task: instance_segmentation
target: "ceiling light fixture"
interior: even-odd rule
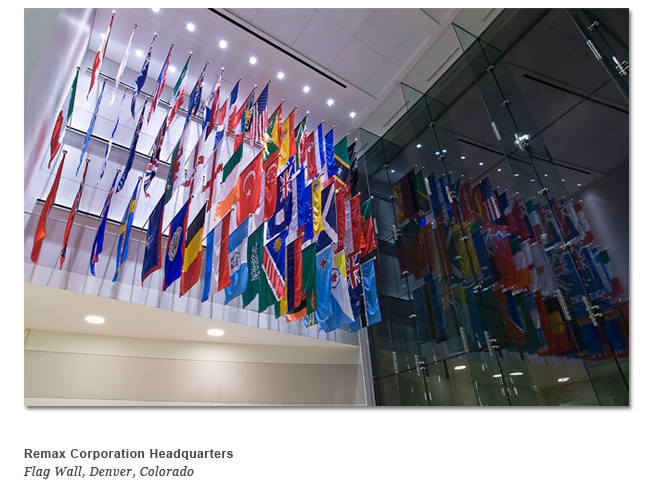
[[[105,322],[104,318],[97,316],[88,316],[84,319],[88,322],[94,324],[101,324]]]
[[[496,171],[500,172],[503,170],[500,168]]]
[[[220,49],[221,47],[223,49],[227,47],[227,42],[223,40],[222,39],[219,43]]]
[[[187,29],[192,32],[193,30],[194,32],[195,28],[194,24],[190,23],[187,24]]]
[[[570,378],[571,377],[562,377],[558,378],[557,382],[564,383],[562,382],[567,382]]]
[[[328,105],[330,106],[334,104],[334,100],[333,99],[329,99],[327,102]]]
[[[465,160],[466,157],[465,156],[461,156],[461,159],[464,160]]]
[[[159,8],[152,8],[152,11],[157,12],[161,9]]]
[[[422,144],[417,144],[416,146],[418,149],[422,147]]]
[[[255,57],[250,57],[249,62],[254,65],[255,63],[256,65],[257,59]]]
[[[138,58],[141,58],[143,56],[143,52],[140,50],[136,50],[136,54]]]
[[[456,365],[454,368],[454,370],[463,370],[467,368],[467,366],[465,365]]]
[[[484,162],[479,162],[479,165],[482,166],[484,165]]]
[[[583,185],[581,183],[577,183],[577,186],[580,187]]]
[[[173,66],[170,66],[168,70],[171,74],[172,73],[176,71],[176,68]]]
[[[222,330],[218,329],[211,329],[207,331],[207,334],[213,336],[221,336],[225,333]]]
[[[277,75],[278,79],[280,79],[284,78],[284,74],[283,72],[279,72]]]
[[[355,118],[356,114],[356,112],[352,112],[348,115],[352,118]]]
[[[502,374],[495,374],[494,373],[493,378],[501,378],[502,376]]]
[[[306,85],[303,89],[304,92],[307,93],[309,92],[310,88],[307,86]]]
[[[512,376],[521,376],[524,374],[521,372],[513,372],[508,375]]]
[[[391,173],[395,173],[395,170],[393,169],[392,168]]]

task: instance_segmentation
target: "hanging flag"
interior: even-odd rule
[[[228,123],[227,128],[225,132],[225,136],[229,136],[233,131],[236,124],[238,120],[236,117],[237,109],[236,103],[238,98],[238,92],[239,86],[241,79],[239,79],[234,87],[231,92],[229,100],[228,116]]]
[[[228,243],[230,220],[229,215],[222,219],[210,233],[207,237],[207,243],[205,269],[203,292],[201,302],[206,301],[208,298],[227,286],[231,283],[229,274],[228,257]]]
[[[332,313],[331,317],[326,320],[319,323],[319,332],[323,333],[327,333],[341,327],[349,324],[355,321],[350,303],[347,280],[347,274],[345,254],[344,251],[332,258],[332,264],[331,279],[332,285],[331,292]]]
[[[114,136],[116,132],[119,122],[121,114],[122,108],[125,98],[127,89],[125,89],[122,98],[114,127],[112,132],[111,137],[106,148],[106,150],[104,158],[104,162],[101,169],[101,172],[97,181],[97,182],[101,180],[104,174],[109,156],[113,142]]]
[[[166,194],[164,193],[150,215],[149,218],[146,242],[142,268],[142,286],[149,275],[161,268],[161,247],[162,227]]]
[[[195,116],[199,108],[201,102],[202,90],[202,86],[204,81],[205,71],[207,66],[209,62],[207,61],[201,72],[199,77],[193,89],[190,94],[188,104],[188,110],[184,124],[184,126],[187,125],[191,118]]]
[[[306,312],[308,315],[316,310],[318,301],[316,291],[316,244],[314,242],[302,250],[301,256],[302,260],[301,289],[304,295],[306,306]]]
[[[180,297],[186,293],[198,282],[201,269],[202,246],[205,216],[205,205],[200,210],[191,223],[187,226],[185,236],[185,242],[182,267],[181,272],[180,293]]]
[[[151,59],[151,55],[154,42],[157,36],[155,33],[151,43],[140,73],[135,81],[136,86],[135,86],[131,102],[131,113],[133,118],[135,119],[135,107],[137,96],[140,92],[146,80],[148,72]],[[145,103],[146,106],[146,100]]]
[[[143,185],[145,196],[150,197],[147,191],[154,177],[156,176],[160,160],[160,154],[167,126],[167,118],[164,118],[150,151],[150,158],[145,171],[144,178],[145,179]]]
[[[430,210],[429,193],[427,190],[426,181],[421,170],[414,176],[415,194],[416,204],[417,208],[417,212],[424,214]]]
[[[367,199],[361,206],[362,229],[365,245],[360,256],[361,259],[376,249],[377,247],[373,222],[371,199]]]
[[[81,151],[81,155],[80,159],[79,164],[76,170],[76,176],[77,176],[80,166],[82,163],[94,128],[98,113],[99,107],[103,93],[106,82],[104,81],[102,85],[101,91],[98,96],[96,104],[83,144]]]
[[[302,245],[304,238],[299,236],[287,246],[287,303],[288,307],[286,319],[287,322],[298,321],[307,315],[306,301],[304,293],[302,289],[302,272],[303,268],[302,259]]]
[[[185,195],[186,199],[192,196],[197,196],[197,191],[203,187],[200,171],[203,169],[204,161],[203,149],[204,139],[204,132],[202,131],[198,139],[187,160],[186,167],[186,177],[184,183],[184,187],[188,189],[187,193]]]
[[[335,254],[344,249],[345,241],[345,237],[347,233],[347,229],[350,230],[350,219],[348,225],[346,222],[346,201],[350,194],[346,186],[341,184],[339,180],[335,177],[335,191],[337,223],[337,235],[338,239],[333,248],[333,253]]]
[[[293,135],[296,147],[295,152],[296,162],[297,168],[302,168],[306,164],[307,146],[306,148],[307,135],[307,131],[306,126],[307,114],[305,116],[294,130]]]
[[[282,114],[282,104],[280,104],[270,118],[266,129],[262,139],[262,148],[264,152],[264,157],[268,162],[275,155],[279,153],[281,138]]]
[[[101,221],[96,234],[92,247],[90,262],[90,271],[93,276],[95,276],[95,265],[98,261],[98,258],[103,249],[103,245],[105,232],[105,228],[107,221],[110,205],[114,191],[115,185],[120,171],[118,169],[107,196],[101,215]]]
[[[284,121],[281,128],[280,155],[278,167],[280,172],[286,165],[292,155],[295,154],[295,140],[293,136],[294,123],[295,119],[295,108]]]
[[[166,203],[168,203],[179,186],[184,180],[184,173],[182,157],[184,152],[184,145],[187,137],[188,129],[184,128],[181,135],[174,148],[169,159],[170,167],[168,172],[168,176],[166,184]]]
[[[353,231],[353,223],[351,205],[351,201],[344,201],[339,205],[339,210],[343,210],[344,231],[343,248],[346,252],[346,253],[350,255],[359,249],[354,248]]]
[[[117,90],[121,82],[132,46],[132,44],[135,32],[139,24],[134,24],[134,28],[129,39],[124,55],[118,69],[117,73],[115,77],[115,84],[112,91],[109,104],[110,106],[113,104]]]
[[[332,286],[331,273],[332,269],[331,248],[326,248],[316,254],[316,289],[317,307],[315,313],[315,319],[318,324],[331,318],[333,312],[332,305]],[[316,248],[318,249],[318,244]]]
[[[191,52],[177,81],[173,89],[172,97],[170,103],[171,107],[168,116],[168,127],[172,123],[174,116],[178,110],[183,105],[185,98],[185,90],[187,79],[187,75],[190,59],[193,53]],[[184,127],[183,131],[187,130]]]
[[[181,276],[183,264],[185,244],[185,233],[188,214],[189,200],[184,203],[180,211],[175,216],[170,225],[170,230],[163,269],[164,269],[163,292],[177,279]]]
[[[322,128],[322,122],[313,133],[313,139],[308,143],[312,147],[314,151],[307,154],[309,159],[309,155],[313,155],[313,159],[316,168],[317,174],[321,174],[321,179],[322,185],[325,185],[326,180],[328,179],[327,170],[325,167],[325,157],[324,140]]]
[[[118,245],[116,261],[116,270],[112,282],[116,282],[121,267],[127,257],[130,245],[130,236],[137,199],[137,193],[140,185],[141,177],[139,177],[132,195],[130,199],[126,210],[122,220],[118,239],[117,241]]]
[[[143,121],[144,113],[146,107],[147,101],[145,100],[139,119],[137,123],[132,142],[130,148],[127,160],[122,175],[119,180],[117,187],[117,192],[121,191],[127,178],[128,174],[131,170],[135,155],[136,151],[136,147],[141,130]]]
[[[226,305],[235,298],[241,295],[246,291],[248,283],[248,222],[244,221],[229,235],[228,242],[228,262],[231,284],[225,288],[225,294],[224,305]]]
[[[223,167],[223,174],[222,183],[219,188],[218,197],[219,199],[215,207],[214,221],[224,217],[230,210],[234,203],[238,200],[240,191],[238,184],[239,170],[239,165],[241,161],[243,153],[243,145],[242,143],[232,156]]]
[[[333,140],[333,128],[325,135],[325,143],[324,147],[325,151],[325,158],[326,164],[325,169],[327,177],[326,182],[328,182],[333,176],[337,175],[337,167],[335,159],[334,145]]]
[[[147,123],[149,123],[152,115],[155,110],[159,100],[162,93],[163,88],[165,84],[166,76],[173,47],[175,43],[172,43],[165,61],[161,69],[155,89],[153,94],[149,112],[148,111]],[[166,120],[163,124],[167,125]]]
[[[287,240],[287,245],[295,240],[300,234],[304,234],[304,230],[299,229],[303,225],[304,217],[303,205],[304,199],[304,170],[298,169],[297,172],[295,162],[292,161],[293,171],[296,172],[292,175],[291,182],[291,213],[289,223],[289,234]]]
[[[263,261],[264,224],[260,224],[257,228],[248,238],[247,249],[247,286],[242,296],[243,302],[243,308],[250,304],[261,290],[260,274]]]
[[[250,214],[254,213],[259,206],[259,202],[261,194],[261,181],[263,166],[263,151],[259,151],[257,155],[252,161],[241,173],[238,180],[239,192],[239,196],[237,210],[237,223],[242,223]]]
[[[322,215],[322,190],[321,177],[317,176],[306,188],[304,200],[304,222],[305,242],[312,241],[314,236],[323,230]]]
[[[218,128],[215,136],[213,150],[215,151],[222,140],[225,136],[225,123],[227,107],[227,99],[219,111],[217,116],[218,118]]]
[[[322,222],[323,230],[319,233],[317,243],[318,243],[317,248],[321,250],[338,241],[337,228],[336,204],[334,182],[324,187],[321,193],[322,205]]]
[[[488,178],[485,178],[480,184],[479,189],[480,187],[481,198],[486,213],[490,222],[494,222],[502,216],[502,213],[499,206],[499,203]]]
[[[306,162],[305,162],[307,171],[308,183],[314,178],[321,172],[320,158],[317,151],[315,140],[316,134],[316,130],[311,132],[308,136],[306,140],[306,155],[305,153]]]
[[[349,297],[353,316],[358,326],[360,324],[361,312],[363,308],[362,303],[362,280],[361,276],[359,256],[357,255],[350,255],[347,260],[347,273]]]
[[[63,264],[65,260],[67,244],[68,244],[68,240],[73,223],[73,220],[78,210],[80,203],[84,186],[87,170],[89,164],[89,160],[88,160],[85,167],[81,183],[79,189],[69,213],[64,236],[62,249],[60,253],[60,260],[59,269],[61,270]]]
[[[267,227],[267,239],[273,238],[281,232],[285,231],[290,222],[292,210],[292,178],[295,171],[295,166],[291,161],[277,177],[277,193],[275,209],[273,216],[268,220]]]
[[[222,79],[223,67],[213,89],[212,88],[205,106],[204,119],[202,126],[202,130],[206,130],[206,140],[215,127],[218,119],[218,113],[220,98],[220,91]],[[224,113],[222,113],[222,117],[220,121],[221,128],[224,128],[223,124],[224,120]]]
[[[217,149],[213,151],[210,163],[211,167],[211,172],[210,177],[206,182],[203,188],[204,192],[208,190],[206,194],[207,201],[206,206],[206,211],[207,213],[211,212],[218,200],[218,193],[220,185],[220,181],[221,177],[217,176],[222,172],[223,166],[219,161],[220,155],[220,151]],[[211,215],[208,222],[210,224],[213,220],[213,216]]]
[[[250,127],[250,145],[253,146],[257,139],[262,139],[268,125],[268,92],[269,82],[263,89],[256,102],[252,121]]]
[[[58,189],[61,177],[63,166],[67,151],[63,150],[62,159],[51,188],[42,208],[42,209],[34,236],[31,258],[34,264],[38,264],[38,259],[43,241],[46,235],[46,224],[47,218],[55,202]]]
[[[237,115],[238,121],[234,138],[234,150],[244,141],[250,127],[253,112],[254,102],[254,88],[241,107]]]
[[[360,199],[360,195],[355,195],[350,200],[351,222],[353,242],[353,252],[348,252],[350,253],[363,251],[366,247],[363,232]]]
[[[214,274],[213,270],[214,260],[218,256],[214,254],[215,228],[207,234],[206,241],[206,252],[204,266],[204,276],[201,300],[201,302],[207,301],[209,297],[212,280]]]
[[[349,180],[350,188],[352,192],[358,191],[359,187],[359,178],[358,161],[356,151],[356,144],[354,141],[348,148],[348,154],[350,169]]]
[[[371,259],[361,265],[363,287],[367,320],[368,325],[370,326],[381,321],[381,315],[377,290],[377,285],[375,271],[375,259]]]
[[[105,55],[114,19],[115,13],[113,10],[111,19],[106,31],[105,35],[99,48],[96,54],[93,62],[91,79],[89,88],[86,99],[88,99],[92,89],[97,79],[100,72]]]
[[[265,274],[265,278],[268,284],[267,288],[269,288],[276,301],[280,301],[284,296],[286,292],[285,285],[286,248],[285,241],[287,232],[283,231],[272,239],[272,240],[265,244],[263,252],[263,270]],[[265,284],[261,289],[266,288]]]
[[[346,184],[349,191],[351,187],[350,182],[350,164],[347,140],[345,136],[338,144],[334,146],[334,158],[337,171],[336,178],[340,181],[342,185]]]
[[[414,170],[411,170],[392,186],[397,212],[397,220],[398,224],[402,224],[407,220],[413,219],[418,210],[416,202],[414,183]]]
[[[60,111],[51,137],[50,148],[50,159],[48,167],[50,169],[52,162],[59,152],[62,146],[62,142],[66,128],[62,127],[69,124],[73,110],[79,72],[79,67],[76,67],[76,73],[69,94],[69,102],[66,122],[63,117],[64,108]]]

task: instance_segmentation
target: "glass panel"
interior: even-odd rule
[[[426,382],[429,395],[429,404],[433,406],[474,406],[478,405],[477,398],[475,394],[473,382],[468,369],[455,370],[455,367],[465,365],[466,367],[470,364],[464,356],[460,356],[448,360],[435,363],[428,366],[426,373]]]
[[[400,405],[404,406],[428,406],[428,396],[423,375],[417,373],[416,368],[411,371],[407,371],[396,375],[396,380],[398,385]]]

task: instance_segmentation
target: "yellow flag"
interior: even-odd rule
[[[312,193],[312,216],[313,220],[314,236],[323,230],[322,215],[322,187],[321,178],[319,175],[312,183],[311,187]]]

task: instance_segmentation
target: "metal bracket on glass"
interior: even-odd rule
[[[592,40],[587,40],[587,44],[597,59],[602,61],[602,56],[595,46],[591,41]]]
[[[539,191],[538,192],[539,195],[543,195],[548,193],[549,192],[549,188],[545,187]]]
[[[560,305],[564,313],[564,315],[567,321],[571,321],[572,319],[567,305],[562,293],[560,289],[556,290],[558,300],[559,300]]]
[[[494,339],[491,339],[489,333],[486,331],[484,331],[484,335],[487,343],[490,356],[494,356],[493,355],[494,350],[499,348],[499,347],[496,343],[498,342]]]
[[[378,235],[379,231],[378,232],[377,219],[373,217],[372,218],[373,222],[374,230],[375,235]]]
[[[435,126],[435,122],[430,122],[430,124],[428,125],[431,129],[432,128]]]
[[[463,345],[465,353],[469,353],[469,348],[467,340],[467,338],[464,327],[461,326],[460,328],[460,332]]]
[[[593,31],[599,24],[599,22],[598,21],[594,21],[588,28],[588,31]]]
[[[411,314],[410,316],[409,314],[409,319],[416,319],[417,317],[417,315],[415,314]]]
[[[424,361],[420,361],[418,355],[415,355],[416,368],[418,376],[421,376],[422,371],[426,370],[426,365]]]
[[[383,169],[387,169],[388,168],[388,164],[384,164],[382,168]]]
[[[502,138],[497,127],[495,121],[491,122],[491,125],[495,135],[498,141],[501,141],[502,139]]]
[[[522,135],[518,135],[516,132],[515,136],[515,140],[514,143],[521,151],[525,151],[528,145],[528,141],[530,137],[530,135],[526,134]]]
[[[573,245],[572,241],[568,241],[567,243],[559,247],[561,250],[565,250],[571,248]]]
[[[504,102],[501,103],[501,107],[505,107],[510,104],[510,101],[507,99],[505,99]]]
[[[489,65],[489,66],[486,70],[486,72],[490,72],[495,69],[494,65]]]
[[[479,282],[473,286],[473,291],[474,293],[478,293],[480,291],[484,288],[483,286],[483,282]]]
[[[395,351],[393,351],[393,358],[395,374],[397,374],[399,373],[398,366],[397,356]]]
[[[589,316],[594,326],[598,326],[599,325],[598,320],[599,317],[602,317],[602,313],[596,313],[595,310],[600,308],[597,306],[592,306],[592,305],[587,296],[583,296],[583,301],[587,310]]]
[[[629,68],[629,63],[626,61],[619,62],[617,58],[616,57],[612,57],[612,58],[616,65],[616,69],[619,74],[620,75],[624,76],[628,76]]]

